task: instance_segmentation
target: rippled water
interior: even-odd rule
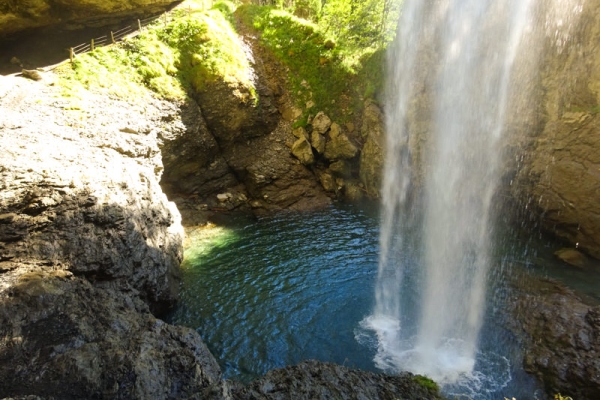
[[[199,332],[222,367],[225,377],[246,382],[264,374],[271,369],[295,364],[306,359],[315,359],[378,372],[375,361],[378,341],[371,330],[361,328],[361,321],[372,314],[379,253],[379,219],[376,205],[342,206],[311,214],[286,214],[257,220],[243,217],[232,217],[208,228],[197,230],[190,235],[183,266],[183,282],[179,306],[169,318],[169,322],[189,326]],[[488,307],[473,373],[456,384],[446,386],[443,391],[451,398],[470,399],[534,399],[539,388],[521,368],[522,355],[515,337],[508,330],[501,303]],[[512,257],[514,262],[542,275],[554,275],[553,269],[560,267],[562,272],[572,270],[552,260],[552,248],[543,240],[529,242],[505,243],[497,252],[496,260]],[[583,289],[592,296],[600,295],[600,274],[593,275],[588,269],[587,279],[578,279],[576,272],[571,285],[589,283]],[[406,279],[403,301],[410,307],[413,279]],[[405,328],[417,332],[416,323]],[[502,294],[490,297],[502,300]]]
[[[374,283],[377,267],[378,219],[367,210],[352,208],[334,208],[312,214],[287,214],[255,221],[241,217],[228,222],[227,226],[199,231],[192,235],[192,246],[186,251],[183,269],[184,274],[180,305],[170,318],[171,322],[196,328],[221,364],[226,377],[247,381],[274,368],[294,364],[306,359],[317,359],[375,371],[372,360],[375,351],[355,341],[355,332],[360,322],[372,309]]]

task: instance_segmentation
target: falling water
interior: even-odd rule
[[[379,341],[376,363],[385,370],[408,370],[426,375],[443,384],[453,383],[472,372],[476,359],[478,336],[483,320],[493,226],[491,225],[493,200],[499,178],[499,141],[503,133],[512,67],[523,32],[529,20],[529,0],[404,0],[396,47],[391,53],[389,87],[393,88],[387,106],[388,141],[383,189],[383,211],[380,244],[379,274],[374,314],[363,322],[376,332]],[[411,301],[418,305],[418,311],[411,312]],[[414,319],[419,321],[414,329],[408,327]],[[421,278],[408,278],[418,271]]]

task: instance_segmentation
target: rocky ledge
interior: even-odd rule
[[[171,184],[162,182],[173,190],[175,178],[182,178],[180,192],[197,190],[189,177],[212,173],[201,186],[206,188],[215,182],[208,203],[199,206],[208,213],[212,205],[226,207],[236,201],[246,204],[244,185],[233,195],[240,171],[228,164],[234,159],[249,167],[257,162],[232,150],[227,161],[215,152],[212,157],[198,156],[194,149],[220,147],[208,133],[197,104],[172,104],[149,97],[129,102],[98,93],[88,93],[82,98],[63,98],[49,73],[39,82],[16,77],[0,78],[0,232],[0,398],[121,399],[251,399],[302,398],[437,399],[437,392],[412,375],[392,376],[356,371],[330,364],[308,362],[271,373],[247,387],[223,380],[217,363],[195,330],[167,324],[156,317],[176,303],[179,280],[179,265],[182,255],[183,230],[178,209],[168,200],[159,183],[166,165]],[[259,208],[300,204],[301,200],[271,202],[268,197],[283,181],[272,176],[257,187],[262,201]],[[291,134],[284,127],[271,136],[255,139],[269,144],[264,147],[283,154],[298,168],[304,168],[276,137]],[[321,188],[311,182],[305,195],[328,199]],[[192,138],[190,147],[175,146],[182,137]],[[279,167],[273,158],[256,167]],[[226,187],[232,189],[224,195],[219,191]],[[317,178],[301,169],[303,176]]]
[[[572,291],[556,281],[535,278],[528,276],[519,276],[514,278],[514,298],[510,321],[512,331],[524,339],[524,365],[526,370],[543,382],[547,393],[551,396],[557,393],[568,394],[574,399],[595,399],[600,397],[600,306],[593,306],[591,301],[586,301]]]

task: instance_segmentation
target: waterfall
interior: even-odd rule
[[[499,142],[503,134],[513,64],[522,35],[529,22],[530,0],[404,0],[396,44],[390,53],[389,74],[389,96],[386,106],[388,139],[382,194],[383,206],[381,227],[379,271],[374,314],[363,322],[378,335],[378,352],[375,361],[382,369],[395,371],[406,370],[426,375],[442,384],[455,382],[472,371],[476,361],[478,337],[484,315],[491,243],[493,239],[493,201],[500,175]]]

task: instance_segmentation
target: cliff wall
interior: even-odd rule
[[[76,26],[102,26],[132,17],[141,17],[148,14],[158,13],[165,10],[170,5],[179,2],[171,0],[107,0],[40,0],[22,1],[0,0],[0,37],[28,29],[37,28],[53,25],[70,23]]]
[[[535,12],[537,21],[521,57],[520,66],[527,69],[534,68],[536,72],[528,82],[520,80],[516,90],[512,119],[509,124],[513,135],[512,146],[517,164],[517,172],[512,194],[532,211],[545,229],[568,241],[572,245],[595,257],[600,258],[600,139],[600,54],[597,47],[600,42],[600,2],[596,0],[573,0],[565,2],[541,2]],[[528,46],[539,42],[540,46]]]

